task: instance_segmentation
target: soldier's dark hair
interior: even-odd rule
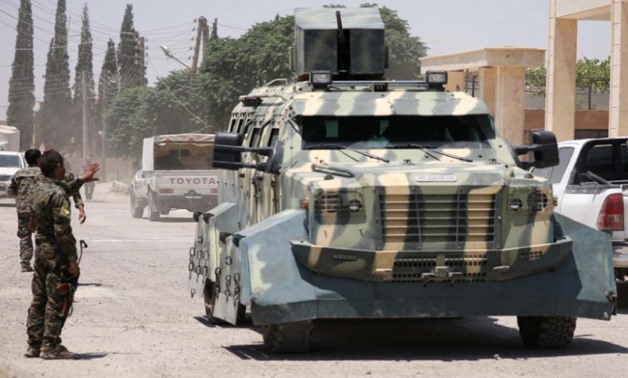
[[[58,164],[63,164],[63,158],[61,154],[55,150],[50,149],[45,151],[41,156],[39,162],[39,166],[44,176],[51,178],[53,175],[55,168]]]
[[[25,157],[27,164],[31,167],[33,167],[37,165],[37,159],[41,157],[41,153],[39,149],[28,149],[25,153]]]

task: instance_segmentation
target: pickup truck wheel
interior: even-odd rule
[[[151,192],[148,197],[149,218],[151,222],[155,221],[159,221],[160,217],[160,212],[157,206],[156,201],[153,194]]]
[[[143,215],[144,207],[138,205],[137,201],[134,195],[130,195],[130,202],[131,214],[133,218],[141,218]]]
[[[546,349],[553,348],[562,348],[567,346],[572,341],[576,326],[577,317],[555,316],[520,316],[516,319],[518,320],[519,332],[523,342],[526,346],[535,347]]]
[[[311,335],[313,327],[312,321],[302,321],[298,322],[268,325],[264,328],[263,333],[264,344],[273,352],[278,353],[306,353],[310,348]]]

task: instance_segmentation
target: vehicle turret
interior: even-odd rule
[[[315,71],[327,71],[332,73],[335,79],[351,80],[360,79],[383,79],[386,67],[387,58],[384,35],[384,26],[377,8],[346,8],[336,9],[332,8],[306,9],[301,8],[295,10],[295,29],[296,67],[297,75],[301,77]]]

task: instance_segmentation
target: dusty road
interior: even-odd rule
[[[491,317],[445,320],[403,321],[352,321],[318,323],[315,332],[315,350],[307,355],[287,356],[269,354],[262,345],[259,331],[250,324],[235,328],[212,326],[205,321],[202,299],[191,299],[187,289],[187,251],[191,244],[195,227],[188,212],[178,211],[156,223],[130,217],[126,195],[108,193],[109,185],[104,183],[97,186],[94,201],[88,203],[86,225],[74,224],[75,235],[89,243],[81,264],[82,272],[74,313],[68,320],[63,336],[65,346],[82,354],[82,359],[75,361],[47,361],[22,357],[26,346],[25,321],[30,299],[30,274],[20,274],[15,209],[10,200],[0,200],[0,318],[4,321],[0,331],[0,377],[115,377],[286,376],[376,376],[397,377],[420,376],[447,376],[484,377],[488,376],[573,377],[628,377],[628,306],[620,307],[620,313],[609,322],[580,319],[573,344],[568,349],[547,351],[525,349],[520,342],[515,317]]]

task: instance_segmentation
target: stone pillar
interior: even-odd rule
[[[546,96],[546,109],[545,128],[555,133],[558,141],[574,139],[575,115],[576,85],[577,20],[556,18],[556,0],[550,0],[549,38],[547,60],[548,58]]]
[[[495,93],[496,100],[494,117],[497,130],[501,136],[513,145],[518,145],[527,144],[523,141],[525,126],[525,67],[521,66],[499,66],[497,70]]]
[[[448,71],[448,82],[446,86],[445,85],[445,90],[450,92],[461,91],[465,91],[465,71]]]
[[[621,0],[612,0],[611,9],[611,75],[609,117],[609,136],[614,137],[619,136],[628,135],[628,26],[628,3]]]
[[[491,114],[495,116],[496,108],[496,67],[483,67],[479,69],[478,81],[479,91],[479,98],[483,100],[486,104]]]

